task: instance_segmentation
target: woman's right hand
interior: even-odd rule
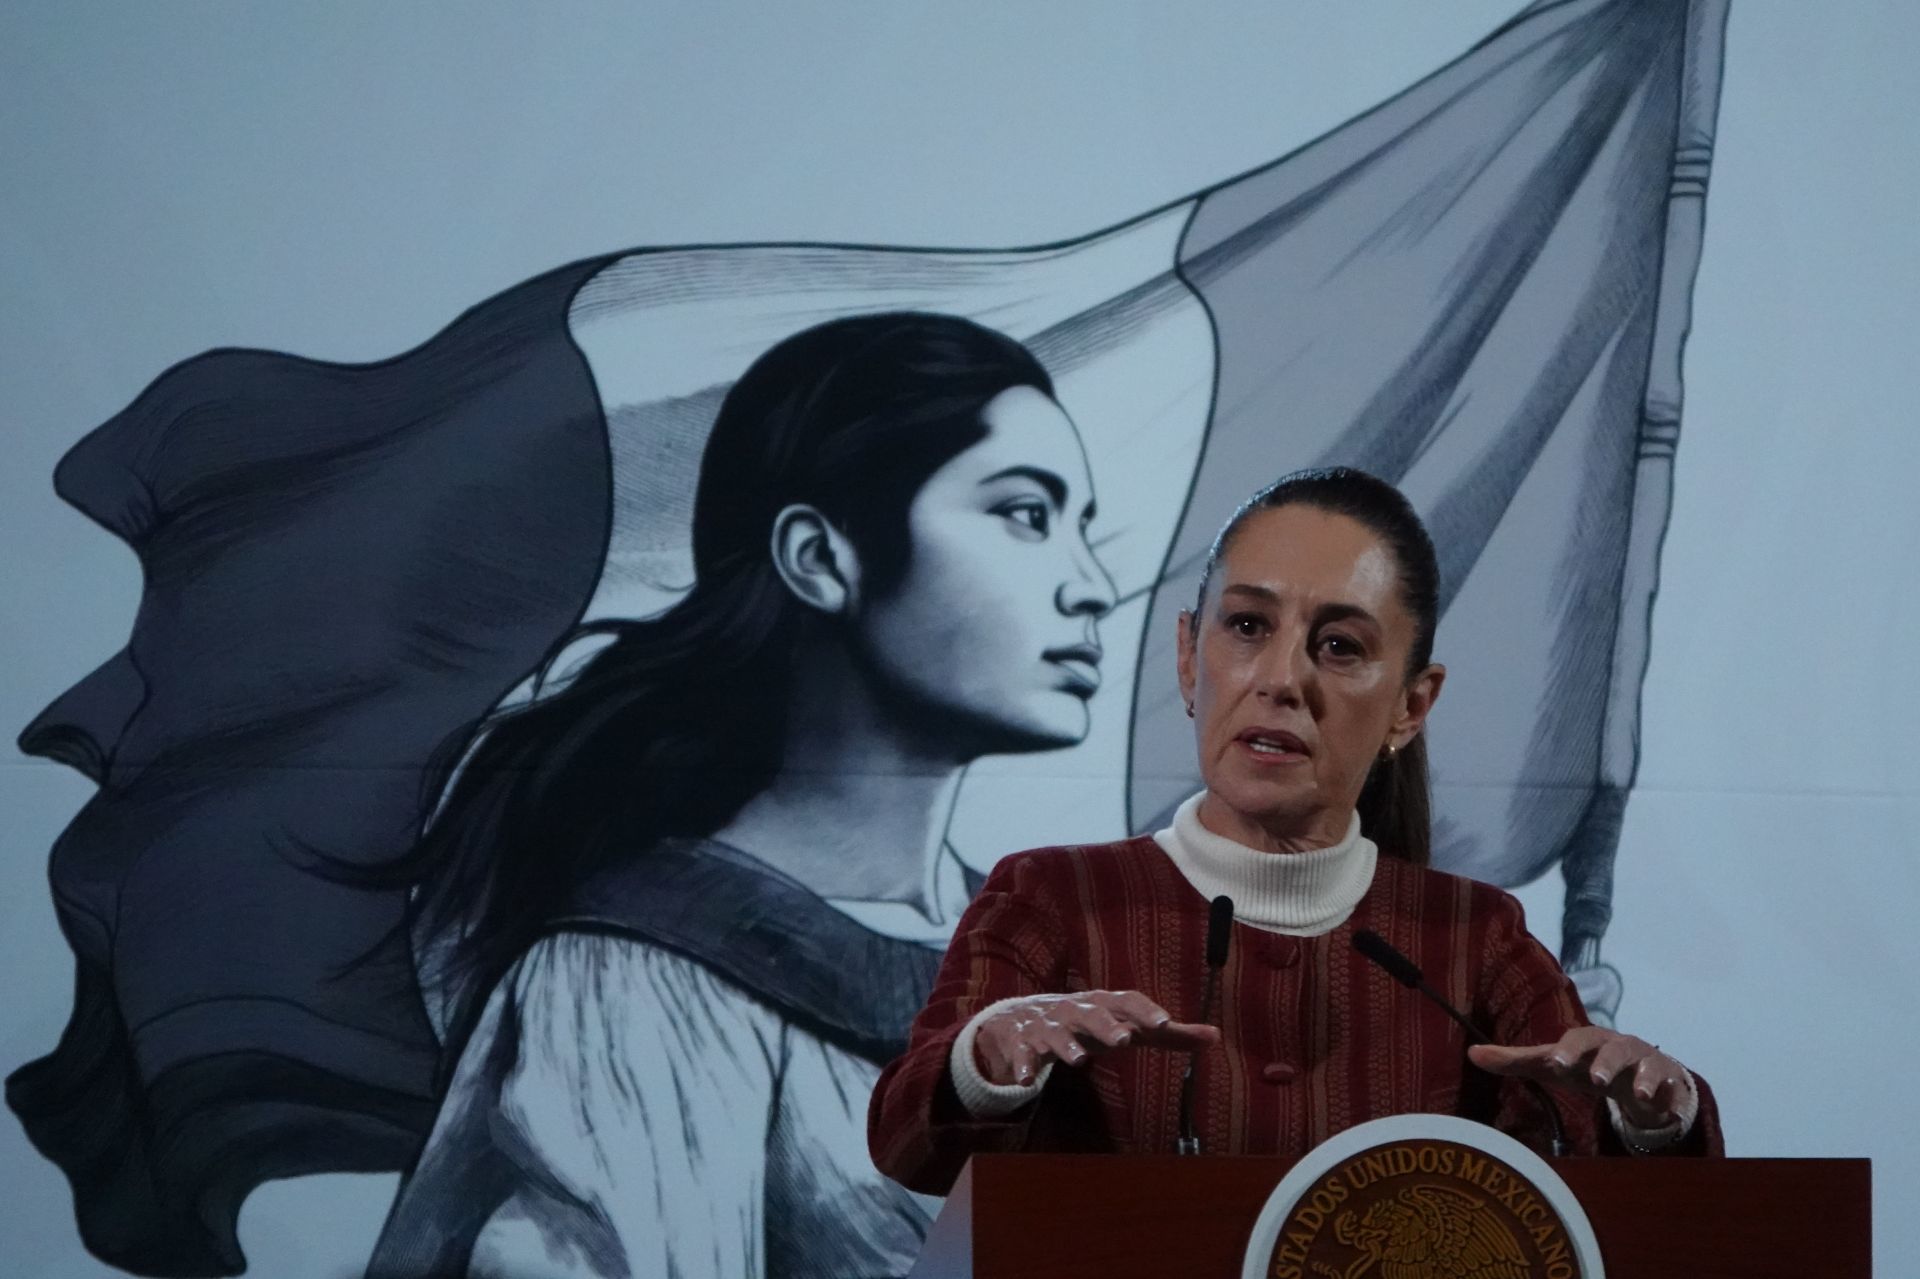
[[[986,1080],[997,1085],[1028,1085],[1051,1060],[1075,1067],[1100,1052],[1142,1046],[1191,1051],[1218,1043],[1221,1032],[1212,1025],[1175,1022],[1165,1010],[1138,991],[1093,991],[1035,996],[1012,1005],[983,1020],[976,1032],[973,1047],[977,1064]]]

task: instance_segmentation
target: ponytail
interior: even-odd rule
[[[1378,847],[1382,854],[1420,866],[1429,864],[1431,856],[1431,805],[1427,763],[1426,736],[1421,732],[1389,758],[1376,762],[1356,804],[1362,830]]]
[[[724,824],[769,781],[778,759],[763,743],[785,738],[783,691],[792,656],[795,604],[768,567],[697,591],[658,620],[586,626],[572,637],[610,640],[557,688],[482,722],[449,747],[429,785],[444,787],[444,801],[409,856],[385,873],[420,885],[412,925],[417,943],[425,941],[422,976],[428,986],[446,993],[454,1025],[564,910],[577,886],[619,858],[640,853],[664,837],[704,835]]]

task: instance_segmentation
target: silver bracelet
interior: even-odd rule
[[[1673,1114],[1667,1124],[1657,1129],[1642,1129],[1633,1123],[1615,1101],[1612,1105],[1618,1121],[1615,1125],[1616,1132],[1630,1152],[1642,1155],[1658,1154],[1683,1140],[1691,1128],[1690,1121],[1679,1112]],[[1697,1107],[1698,1086],[1691,1073],[1684,1064],[1676,1062],[1687,1085],[1687,1096],[1694,1099]],[[1657,1143],[1649,1145],[1637,1139],[1629,1133],[1649,1133],[1657,1136]],[[1654,1045],[1655,1051],[1659,1051],[1659,1045]]]
[[[1664,1128],[1655,1130],[1640,1130],[1623,1116],[1622,1121],[1617,1127],[1617,1132],[1625,1146],[1633,1153],[1641,1155],[1654,1155],[1673,1146],[1682,1134],[1678,1118]],[[1639,1131],[1652,1131],[1664,1134],[1664,1139],[1655,1145],[1645,1145],[1630,1133]]]

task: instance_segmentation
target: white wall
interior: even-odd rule
[[[62,451],[175,360],[229,342],[344,360],[392,355],[500,288],[569,259],[637,244],[775,238],[1004,246],[1079,234],[1273,158],[1432,70],[1511,14],[1515,0],[1147,4],[545,5],[444,5],[67,6],[46,0],[0,9],[0,651],[0,726],[10,733],[123,640],[139,589],[132,556],[51,496],[50,470]],[[1910,401],[1920,323],[1920,148],[1914,147],[1920,9],[1904,0],[1854,0],[1842,7],[1748,0],[1733,15],[1675,498],[1646,692],[1641,779],[1628,818],[1608,954],[1628,975],[1622,1022],[1694,1062],[1718,1085],[1735,1154],[1873,1156],[1880,1274],[1920,1271],[1920,1158],[1909,1152],[1920,1110],[1902,1067],[1920,1050],[1920,932],[1908,924],[1920,887],[1913,661],[1920,506],[1907,495],[1920,460]],[[89,789],[66,771],[9,753],[0,759],[0,954],[7,974],[0,1066],[9,1068],[49,1048],[63,1023],[69,967],[45,893],[45,850]],[[242,1220],[255,1275],[345,1275],[363,1260],[393,1180],[337,1177],[266,1187]],[[64,1185],[8,1119],[0,1124],[0,1253],[16,1273],[55,1277],[107,1274],[73,1240]],[[1525,894],[1549,942],[1557,920],[1557,884]]]
[[[1920,445],[1913,400],[1920,319],[1920,246],[1910,212],[1920,188],[1920,154],[1909,122],[1920,103],[1920,84],[1898,54],[1920,34],[1920,8],[1896,3],[1805,6],[1766,0],[1733,6],[1705,252],[1686,364],[1687,404],[1644,703],[1642,764],[1623,839],[1609,952],[1631,968],[1623,1023],[1700,1063],[1723,1094],[1731,1154],[1873,1157],[1877,1274],[1920,1274],[1920,1224],[1910,1207],[1920,1188],[1920,1105],[1904,1068],[1920,1050],[1920,929],[1920,769],[1912,745],[1920,715],[1913,647],[1920,634]]]

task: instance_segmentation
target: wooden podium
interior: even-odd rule
[[[1292,1161],[1253,1157],[982,1155],[969,1161],[932,1228],[912,1279],[1238,1279],[1252,1224]],[[1549,1161],[1579,1199],[1599,1242],[1608,1279],[1871,1279],[1870,1166],[1866,1159],[1642,1159],[1585,1157]]]

